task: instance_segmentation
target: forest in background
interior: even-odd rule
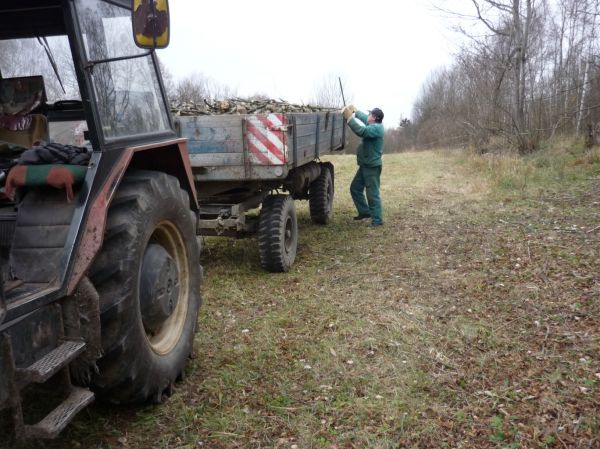
[[[444,0],[433,0],[437,12],[447,18],[448,29],[453,29],[462,45],[457,49],[452,64],[435,70],[424,82],[413,106],[411,117],[401,118],[397,124],[386,121],[385,153],[415,149],[468,147],[480,153],[510,150],[525,154],[535,151],[544,142],[555,137],[575,137],[584,140],[589,147],[600,142],[600,46],[598,29],[600,12],[600,0],[463,0],[461,11],[455,10],[459,2]],[[78,98],[77,85],[67,41],[50,41],[61,80],[57,79],[41,45],[33,39],[20,42],[5,41],[0,48],[0,66],[10,68],[3,76],[43,73],[49,97],[55,100]],[[176,80],[167,67],[161,63],[164,82],[170,101],[174,103],[211,101],[240,96],[235,90],[202,73],[194,73]],[[317,87],[307,103],[335,108],[342,107],[339,78],[329,73]],[[246,98],[253,99],[268,99],[269,92],[258,92]],[[358,138],[350,134],[348,148],[355,148]],[[23,67],[26,61],[39,61],[39,67]]]
[[[598,144],[600,137],[600,71],[599,32],[600,0],[471,0],[467,13],[454,11],[449,7],[452,3],[436,2],[439,13],[448,17],[448,25],[461,35],[463,44],[457,51],[452,64],[434,71],[424,83],[413,107],[412,117],[400,119],[399,124],[387,125],[385,153],[413,149],[469,147],[480,153],[502,150],[512,150],[525,154],[535,151],[544,141],[556,137],[578,137],[584,139],[588,146]],[[235,96],[236,92],[201,74],[194,74],[175,83],[168,70],[164,70],[165,82],[171,99],[178,101],[197,101]],[[316,89],[310,102],[323,106],[342,107],[337,76],[328,75]],[[268,98],[267,93],[256,93],[252,98]],[[354,148],[356,137],[350,136],[349,148]]]
[[[536,150],[544,140],[558,136],[584,136],[589,146],[597,144],[600,131],[600,62],[598,32],[600,9],[598,0],[471,0],[471,22],[464,22],[465,16],[461,16],[461,23],[471,23],[471,27],[457,26],[457,31],[466,38],[452,65],[432,73],[424,84],[413,109],[412,118],[402,120],[390,136],[396,148],[421,148],[470,146],[480,152],[494,151],[499,148],[512,148],[523,154]],[[455,12],[445,11],[450,18]]]

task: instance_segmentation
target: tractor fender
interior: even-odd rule
[[[190,203],[190,210],[198,211],[197,195],[193,179],[186,139],[179,138],[172,140],[149,144],[127,147],[119,151],[119,155],[113,163],[98,193],[90,202],[86,216],[81,228],[79,242],[72,266],[67,285],[67,294],[71,295],[91,265],[102,245],[106,226],[108,208],[121,180],[128,169],[139,169],[159,171],[174,176],[179,180],[181,187],[189,193]]]

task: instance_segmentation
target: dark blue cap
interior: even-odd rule
[[[384,115],[383,111],[379,108],[374,108],[368,112],[378,121],[380,122],[383,120],[384,116]]]

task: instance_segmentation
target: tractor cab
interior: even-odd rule
[[[154,49],[160,42],[143,36],[149,2],[116,0],[7,0],[0,7],[0,257],[4,283],[5,303],[17,302],[32,295],[45,295],[54,290],[63,290],[73,263],[73,250],[80,236],[79,228],[90,201],[98,192],[124,148],[171,139],[175,137]],[[131,17],[134,4],[142,15]],[[30,226],[32,219],[41,226]]]
[[[159,401],[182,371],[190,353],[198,310],[200,266],[195,232],[197,204],[186,142],[175,135],[154,49],[168,45],[168,6],[166,0],[3,0],[0,5],[0,435],[9,425],[15,438],[54,438],[83,407],[97,397],[113,403]]]
[[[96,151],[118,146],[118,142],[156,139],[157,135],[172,133],[172,126],[154,52],[138,47],[133,38],[131,1],[75,0],[71,1],[9,0],[0,5],[0,80],[8,79],[10,87],[15,85],[10,78],[42,77],[46,96],[36,111],[48,116],[50,122],[85,121],[90,133],[92,147]],[[59,126],[52,139],[67,138],[65,126]],[[10,110],[9,115],[20,114],[19,110]],[[2,115],[8,115],[1,108]]]

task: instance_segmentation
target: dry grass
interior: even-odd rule
[[[290,274],[274,275],[260,271],[255,241],[207,239],[203,255],[206,274],[196,357],[170,400],[158,408],[118,409],[95,406],[83,414],[52,447],[137,448],[475,448],[583,448],[600,446],[599,386],[600,380],[600,244],[600,165],[597,152],[559,152],[560,161],[541,155],[536,159],[468,157],[461,153],[425,152],[386,156],[382,183],[386,224],[381,230],[351,221],[354,212],[347,189],[355,167],[351,156],[332,157],[336,170],[336,216],[330,227],[311,225],[306,205],[299,205],[300,237],[298,258]]]

